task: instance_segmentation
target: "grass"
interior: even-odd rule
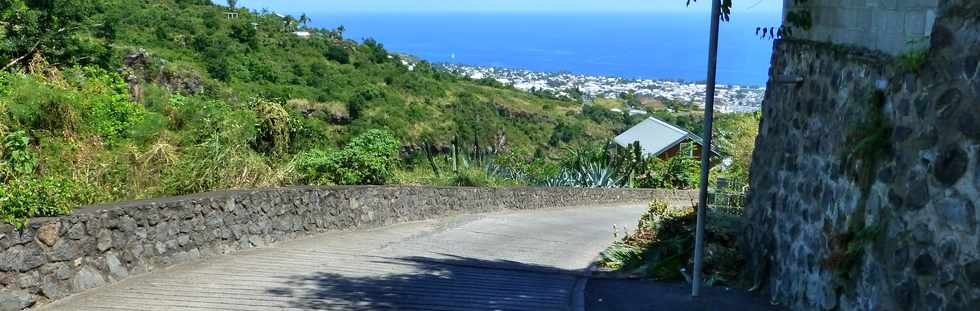
[[[927,47],[922,49],[916,49],[905,53],[898,56],[896,60],[900,69],[906,72],[915,73],[919,72],[923,67],[928,57],[928,51]]]
[[[615,109],[626,110],[625,101],[617,98],[611,98],[599,97],[594,100],[594,105],[608,110]]]

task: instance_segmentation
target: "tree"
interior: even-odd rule
[[[312,20],[311,19],[307,14],[303,13],[299,18],[298,22],[305,28]]]
[[[237,0],[227,0],[227,5],[228,3],[229,8],[234,9],[232,10],[236,9],[237,4]]]
[[[76,63],[101,59],[105,51],[99,43],[84,40],[77,34],[81,31],[93,28],[99,25],[90,21],[90,17],[99,14],[103,5],[99,1],[89,0],[79,0],[75,1],[63,0],[37,1],[9,0],[0,4],[0,54],[0,66],[5,70],[32,58],[36,54],[40,54],[51,63]]]
[[[295,30],[295,22],[296,22],[295,18],[290,15],[288,15],[283,19],[285,19],[284,23],[285,29],[285,31],[290,32]]]
[[[372,62],[378,64],[383,63],[387,60],[388,54],[387,50],[383,47],[385,46],[372,38],[368,38],[364,40],[363,45],[365,47],[365,51],[369,58]]]

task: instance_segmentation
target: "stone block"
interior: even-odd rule
[[[858,10],[847,8],[839,8],[835,10],[834,9],[832,18],[833,22],[830,26],[840,29],[852,29],[859,24],[859,14]]]
[[[104,230],[100,230],[97,236],[97,243],[96,247],[100,252],[104,252],[111,248],[112,244],[112,240],[111,231],[107,229],[102,229]]]
[[[877,0],[878,4],[877,8],[882,9],[894,10],[898,9],[898,1],[900,0]]]
[[[0,311],[19,311],[27,308],[34,304],[34,297],[29,293],[18,290],[0,290]]]
[[[40,287],[40,294],[49,299],[54,300],[60,299],[69,296],[71,293],[68,287],[69,285],[62,280],[58,280],[50,276],[45,276]]]
[[[106,284],[106,281],[103,275],[96,269],[90,266],[83,266],[73,278],[71,283],[73,292],[79,292],[90,289],[100,287]]]
[[[129,272],[122,263],[116,255],[111,253],[106,255],[106,260],[105,264],[109,271],[110,276],[117,280],[119,280],[129,276]]]
[[[16,286],[23,290],[30,292],[36,291],[37,287],[41,281],[41,274],[36,270],[18,274],[16,282]]]
[[[71,261],[77,259],[84,254],[80,244],[84,244],[86,240],[72,241],[74,240],[61,239],[48,251],[49,260],[54,261]]]
[[[37,246],[25,245],[17,245],[0,253],[0,272],[27,272],[44,264],[45,261],[40,250]]]
[[[80,223],[73,223],[69,228],[67,232],[67,237],[70,239],[77,240],[81,239],[86,236],[84,224],[79,222]]]
[[[905,33],[906,37],[916,37],[925,36],[927,33],[925,28],[926,24],[926,13],[917,11],[910,11],[905,13]]]
[[[56,263],[50,263],[43,266],[40,270],[41,274],[54,277],[57,280],[67,280],[74,276],[75,271],[71,269],[68,265],[62,262],[58,262]]]
[[[43,225],[40,229],[39,227],[37,237],[38,241],[49,247],[53,246],[58,239],[59,238],[61,225],[59,222],[54,222]]]
[[[967,153],[957,145],[951,145],[943,148],[940,152],[932,169],[933,176],[941,183],[948,187],[953,185],[959,181],[966,173],[969,159]]]

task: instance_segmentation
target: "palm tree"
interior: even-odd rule
[[[299,23],[303,25],[304,28],[312,21],[310,17],[306,14],[304,13],[300,16],[299,21]]]

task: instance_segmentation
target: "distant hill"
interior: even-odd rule
[[[381,43],[368,39],[362,44],[343,38],[342,29],[307,29],[302,18],[213,5],[208,1],[165,0],[161,1],[56,1],[61,8],[50,13],[54,19],[70,10],[87,13],[69,26],[74,33],[57,43],[66,45],[64,51],[36,51],[58,69],[76,65],[89,65],[120,73],[134,91],[134,84],[142,87],[131,97],[142,104],[177,94],[223,101],[231,105],[245,103],[256,97],[285,102],[294,100],[287,108],[314,116],[317,109],[329,106],[339,113],[348,113],[349,117],[326,120],[307,120],[309,116],[298,116],[301,122],[322,124],[331,134],[317,140],[322,144],[335,146],[343,143],[353,134],[372,128],[384,128],[393,132],[408,146],[428,139],[438,145],[448,145],[459,136],[465,141],[479,139],[487,142],[505,139],[509,144],[537,148],[552,149],[548,142],[555,126],[561,123],[573,123],[584,130],[572,136],[572,140],[590,141],[611,137],[616,128],[581,117],[579,103],[538,97],[510,89],[472,81],[436,71],[422,60],[409,71],[399,56],[386,51]],[[467,132],[474,128],[481,129],[475,136]],[[467,119],[480,120],[469,124]],[[155,92],[158,87],[167,92]]]
[[[563,147],[604,142],[636,121],[595,107],[584,110],[579,102],[519,91],[492,81],[475,81],[432,68],[429,63],[389,53],[381,43],[368,39],[361,43],[343,38],[343,29],[315,29],[304,27],[305,18],[223,7],[204,0],[115,0],[37,1],[11,0],[0,6],[0,133],[7,145],[0,147],[0,181],[24,192],[0,194],[0,198],[38,199],[29,204],[57,206],[232,188],[288,185],[304,181],[296,178],[296,162],[314,152],[341,149],[351,138],[374,129],[386,130],[399,141],[404,170],[411,171],[420,163],[422,145],[436,154],[451,154],[454,144],[459,153],[491,153],[520,149],[523,155],[552,160],[565,153]],[[64,202],[48,202],[30,195],[44,189],[63,188]]]

